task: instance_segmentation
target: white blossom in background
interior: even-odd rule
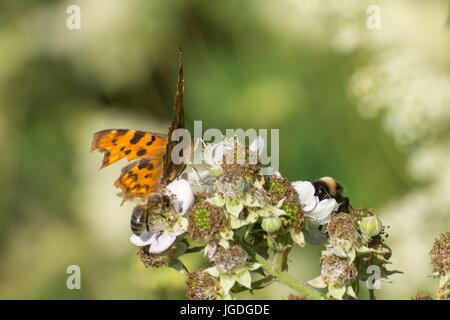
[[[384,117],[384,125],[387,131],[392,134],[400,146],[408,146],[424,139],[447,128],[450,122],[450,78],[446,72],[432,63],[427,63],[418,53],[413,53],[407,49],[400,49],[396,48],[382,53],[369,65],[357,71],[350,82],[350,92],[356,97],[360,114],[365,117],[374,117],[383,111],[387,111]]]

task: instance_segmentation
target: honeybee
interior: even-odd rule
[[[149,233],[151,230],[164,230],[167,226],[168,222],[164,215],[164,212],[172,207],[170,197],[161,193],[154,193],[149,196],[146,205],[139,205],[135,207],[132,213],[130,221],[131,230],[135,235],[140,236],[146,229]]]
[[[343,196],[344,188],[340,182],[331,177],[323,177],[319,179],[312,182],[315,189],[315,195],[321,200],[329,198],[334,198],[338,202],[339,206],[338,212],[345,212],[349,213],[351,208],[349,198]]]

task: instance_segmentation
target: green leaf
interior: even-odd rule
[[[278,208],[282,208],[281,207],[283,204],[286,198],[285,197],[283,198],[277,202],[275,206]]]
[[[381,275],[384,279],[385,278],[388,276],[395,274],[403,274],[403,272],[398,270],[387,270],[386,268],[382,268],[381,271]]]
[[[313,279],[308,281],[309,284],[314,287],[319,288],[323,288],[327,287],[327,285],[323,279],[321,275]]]
[[[187,274],[188,272],[187,268],[184,265],[179,259],[175,258],[168,260],[168,266],[174,269],[180,273],[183,274]]]
[[[245,205],[245,206],[250,207],[260,207],[262,206],[261,203],[254,198],[248,193],[247,192],[244,196],[244,200],[243,201]]]
[[[333,297],[337,299],[342,300],[343,295],[346,293],[346,286],[339,287],[335,287],[331,285],[329,285],[328,290],[332,297]]]
[[[269,210],[273,215],[278,216],[286,215],[286,212],[284,210],[280,209],[275,206],[271,206],[270,208],[269,206]]]
[[[348,253],[347,251],[347,257],[349,258],[349,262],[352,263],[353,263],[354,259],[355,261],[356,255],[356,250],[354,246]]]
[[[261,267],[261,264],[256,262],[250,262],[247,267],[248,269],[248,270],[252,271],[256,270]]]
[[[297,232],[292,229],[291,230],[290,232],[292,240],[301,247],[305,247],[306,245],[305,237],[303,231]]]
[[[206,198],[206,203],[207,202],[213,205],[221,207],[225,204],[225,199],[216,194],[214,197],[207,199]]]
[[[220,275],[219,270],[218,272],[217,267],[211,267],[204,270],[204,271],[211,275],[212,276],[218,278]]]
[[[224,239],[220,239],[218,243],[219,245],[225,249],[228,249],[229,246],[229,242],[228,241]]]
[[[233,229],[238,229],[243,226],[247,224],[248,224],[247,220],[243,220],[236,217],[232,215],[230,215],[228,220],[229,226]]]
[[[247,223],[253,224],[258,220],[259,216],[257,212],[258,211],[255,211],[251,210],[248,215],[246,219]]]
[[[236,275],[236,281],[246,287],[250,289],[251,289],[251,275],[248,269],[247,268],[243,268],[237,272]]]
[[[242,201],[238,200],[233,200],[235,201],[226,201],[225,204],[226,210],[232,215],[236,217],[238,217],[240,213],[243,209],[244,207]]]
[[[224,290],[225,294],[228,294],[231,288],[232,288],[236,281],[236,276],[234,275],[227,274],[221,273],[220,276],[220,283],[222,287]]]
[[[352,287],[353,286],[348,286],[347,289],[347,294],[352,297],[356,299],[357,299],[357,296],[354,291]]]
[[[365,254],[375,252],[375,250],[364,246],[361,246],[356,248],[356,252],[360,254]]]
[[[227,240],[233,240],[233,238],[234,234],[232,230],[227,228],[228,229],[225,229],[219,233],[221,238]]]

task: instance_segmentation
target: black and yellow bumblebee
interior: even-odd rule
[[[170,197],[161,193],[154,193],[149,196],[146,205],[139,205],[135,207],[132,213],[130,223],[131,231],[138,236],[142,234],[146,229],[149,233],[151,230],[164,230],[168,223],[167,219],[164,215],[164,212],[172,206]]]
[[[319,179],[312,182],[315,189],[315,195],[321,200],[329,198],[333,198],[338,202],[339,206],[338,212],[345,212],[349,213],[351,208],[350,201],[348,197],[343,196],[344,189],[343,185],[332,177],[323,177]]]

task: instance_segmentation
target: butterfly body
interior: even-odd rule
[[[175,164],[171,159],[171,153],[176,142],[169,140],[175,130],[185,127],[183,95],[183,73],[181,51],[180,52],[180,64],[177,88],[174,104],[175,116],[170,125],[168,134],[156,133],[138,130],[122,129],[109,129],[100,131],[95,133],[93,138],[91,151],[99,151],[104,153],[101,169],[121,159],[126,158],[130,163],[123,168],[120,176],[113,185],[122,190],[123,198],[122,204],[128,200],[132,200],[138,198],[144,199],[148,198],[150,194],[158,192],[165,186],[179,176],[185,168],[185,163]]]

